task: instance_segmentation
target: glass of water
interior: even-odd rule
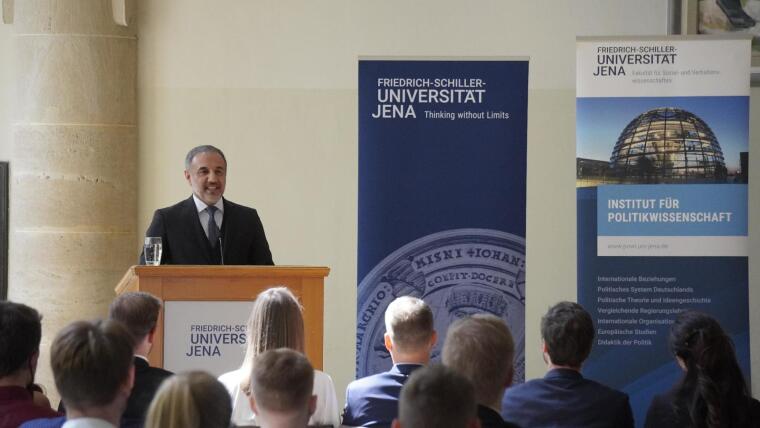
[[[162,250],[162,237],[146,237],[144,243],[144,253],[146,265],[158,266],[161,262]]]

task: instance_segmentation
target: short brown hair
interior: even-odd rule
[[[476,398],[479,404],[490,404],[499,399],[505,388],[505,384],[513,370],[514,344],[512,336],[508,327],[502,319],[490,314],[477,314],[470,317],[459,319],[450,325],[443,348],[443,363],[469,379],[475,388]]]
[[[160,299],[146,292],[128,292],[120,295],[114,299],[109,308],[109,318],[121,322],[129,331],[133,336],[135,342],[140,342],[156,327],[162,304]]]
[[[304,325],[301,306],[294,294],[288,289],[284,287],[274,287],[261,292],[254,302],[247,326],[248,344],[242,367],[244,374],[241,385],[243,391],[250,396],[250,376],[252,372],[255,358],[260,354],[268,350],[285,347],[304,353]]]
[[[386,309],[384,318],[385,320],[386,331],[389,335],[394,346],[401,351],[407,352],[419,350],[422,346],[426,346],[429,342],[434,330],[434,319],[432,311],[428,305],[421,299],[409,296],[403,296],[397,298],[390,303]]]
[[[440,365],[434,365],[416,370],[402,388],[399,403],[399,419],[402,427],[421,428],[436,428],[440,427],[463,428],[477,418],[474,388],[468,379],[460,375],[450,368]]]
[[[552,363],[556,365],[575,367],[580,367],[591,351],[595,334],[592,317],[579,303],[563,301],[551,307],[541,320],[541,335]]]
[[[168,378],[161,384],[148,410],[145,423],[145,428],[229,428],[232,409],[231,398],[224,386],[215,378],[207,373],[200,371],[192,371],[175,375]]]
[[[252,394],[257,406],[274,412],[289,412],[307,408],[313,390],[314,376],[314,370],[304,354],[285,348],[264,352],[255,359],[251,383]]]
[[[133,363],[133,339],[125,327],[116,321],[109,320],[99,321],[80,321],[70,324],[58,333],[52,344],[51,351],[51,364],[56,386],[67,408],[80,409],[103,406],[112,403],[120,388],[128,380]]]

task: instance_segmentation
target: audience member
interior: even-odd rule
[[[667,393],[655,396],[648,411],[645,424],[645,428],[672,427],[718,428],[727,427],[760,427],[760,402],[752,398],[736,359],[733,343],[723,330],[717,321],[708,315],[693,310],[680,313],[670,329],[669,346],[684,374],[680,381]]]
[[[250,386],[252,394],[250,404],[257,417],[257,423],[264,428],[305,428],[310,417],[316,409],[317,397],[312,395],[314,380],[314,370],[304,355],[291,349],[282,348],[275,350],[269,350],[256,357]]]
[[[594,338],[594,326],[590,315],[580,304],[569,302],[560,302],[549,309],[541,321],[542,349],[549,371],[542,379],[535,379],[508,389],[503,400],[502,413],[504,417],[526,427],[552,426],[557,427],[618,428],[633,427],[633,418],[628,395],[583,377],[580,372],[583,363],[590,353]]]
[[[232,398],[233,404],[232,422],[238,425],[254,425],[258,423],[249,403],[251,394],[250,385],[254,367],[254,361],[257,356],[268,350],[285,347],[304,353],[304,326],[301,306],[291,291],[283,287],[277,287],[266,290],[259,294],[254,303],[247,327],[248,344],[246,354],[240,369],[226,373],[219,377],[220,382],[226,387]],[[333,381],[328,375],[315,369],[313,394],[318,397],[316,409],[309,422],[310,425],[328,425],[339,426],[339,411]]]
[[[46,399],[39,391],[34,389],[34,380],[39,354],[39,346],[41,339],[41,317],[36,310],[25,305],[6,301],[0,301],[0,428],[17,428],[22,422],[39,418],[51,418],[61,415],[51,409],[48,402],[47,406],[35,404],[35,399]],[[35,397],[35,391],[40,396]]]
[[[39,419],[22,424],[23,428],[49,428],[56,427],[71,428],[106,428],[120,426],[120,420],[132,388],[134,377],[134,370],[132,352],[134,345],[132,337],[123,325],[114,320],[88,322],[81,321],[70,324],[57,335],[51,347],[51,364],[56,386],[66,407],[66,417],[55,419]]]
[[[176,374],[168,378],[162,383],[149,407],[145,422],[145,428],[229,428],[232,408],[229,395],[223,385],[208,373],[197,371]]]
[[[508,327],[502,319],[490,314],[477,314],[470,317],[459,319],[450,325],[443,348],[443,363],[468,379],[474,386],[477,405],[477,412],[481,425],[486,428],[493,427],[516,427],[512,423],[504,421],[498,411],[504,391],[512,382],[513,376],[514,342]]]
[[[141,292],[128,292],[120,295],[111,303],[109,311],[109,318],[121,322],[129,331],[135,340],[134,357],[135,374],[134,385],[125,410],[122,417],[125,423],[144,420],[148,408],[154,395],[164,379],[172,375],[168,370],[149,366],[147,357],[152,347],[158,319],[162,304],[159,299],[147,293]]]
[[[436,336],[432,311],[424,301],[415,297],[405,296],[396,299],[390,303],[385,312],[385,326],[384,345],[389,352],[394,365],[389,371],[369,376],[356,380],[349,384],[346,393],[346,403],[343,413],[343,424],[350,426],[389,426],[398,413],[398,401],[401,389],[411,373],[429,362],[432,349],[436,342]]]
[[[403,386],[399,403],[399,417],[393,421],[392,428],[437,428],[441,427],[456,428],[480,428],[480,422],[477,416],[475,394],[473,386],[468,380],[451,369],[441,365],[435,365],[415,371],[410,377],[409,381]]]

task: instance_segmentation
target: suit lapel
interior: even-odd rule
[[[149,365],[145,360],[139,357],[135,356],[134,359],[135,373],[142,373],[148,371]]]
[[[222,238],[222,251],[225,256],[230,254],[228,250],[231,246],[232,241],[234,240],[234,236],[226,231],[231,230],[235,230],[234,227],[230,230],[229,224],[234,224],[234,208],[232,207],[232,203],[225,199],[223,199],[224,208],[223,213],[222,228],[221,226],[220,234]],[[229,264],[233,260],[225,260],[225,263]]]

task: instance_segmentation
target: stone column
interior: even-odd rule
[[[136,234],[136,160],[137,154],[136,99],[137,39],[133,14],[120,26],[115,23],[111,0],[16,0],[6,11],[11,10],[15,36],[16,113],[11,154],[10,210],[9,299],[35,307],[43,316],[43,334],[37,379],[58,402],[49,367],[49,346],[58,330],[73,320],[103,317],[114,294],[113,289],[126,268],[137,261]]]

